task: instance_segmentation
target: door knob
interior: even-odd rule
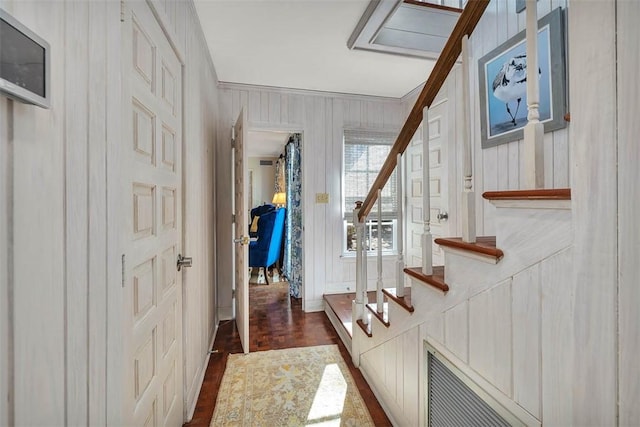
[[[192,267],[192,257],[184,257],[180,254],[178,254],[177,263],[177,271],[181,271],[182,266],[183,267]]]
[[[440,222],[445,221],[448,219],[448,213],[446,212],[440,212],[442,213],[438,213],[437,218]]]
[[[242,245],[246,245],[248,244],[250,240],[248,236],[242,236],[238,238],[236,238],[232,241],[235,243],[239,243]]]

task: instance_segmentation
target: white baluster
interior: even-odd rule
[[[462,96],[463,110],[462,137],[463,141],[463,162],[464,184],[462,199],[462,241],[472,243],[476,241],[475,195],[472,186],[472,147],[470,133],[470,110],[471,106],[470,95],[470,69],[471,59],[469,51],[469,43],[468,36],[465,35],[462,40],[462,79],[463,83],[462,87],[463,97]]]
[[[357,201],[353,213],[353,222],[356,232],[356,287],[355,298],[352,302],[352,325],[353,329],[352,349],[351,353],[354,366],[359,367],[359,358],[360,352],[358,342],[358,334],[355,333],[355,329],[358,320],[363,318],[364,310],[364,306],[362,296],[363,279],[362,274],[362,266],[363,262],[362,258],[363,236],[363,226],[358,217],[362,202]]]
[[[423,153],[423,211],[424,231],[422,237],[422,273],[426,275],[433,275],[433,250],[432,235],[430,231],[430,187],[429,134],[428,107],[423,107],[423,136],[422,134]]]
[[[366,244],[367,240],[367,236],[369,239],[369,247],[371,243],[371,236],[365,234],[367,218],[365,216],[360,224],[361,228],[362,242],[361,246],[362,252],[362,265],[361,267],[362,271],[361,275],[362,279],[362,287],[361,285],[362,296],[361,298],[363,302],[362,320],[365,325],[369,325],[369,315],[366,306],[368,302],[368,248]]]
[[[380,188],[377,192],[378,202],[378,223],[377,246],[377,278],[376,295],[377,313],[383,313],[383,295],[382,291],[383,287],[382,272],[382,196]]]
[[[527,188],[544,188],[544,126],[539,120],[539,77],[538,54],[538,33],[537,10],[537,0],[526,0],[526,45],[527,67],[527,84],[528,122],[524,129],[525,184]]]
[[[397,261],[397,273],[396,294],[399,298],[404,296],[404,276],[403,243],[403,203],[404,199],[403,194],[403,179],[401,162],[402,164],[402,155],[397,153],[397,164],[396,168],[397,178],[397,208],[398,212],[397,225],[398,258]]]
[[[353,325],[355,325],[357,320],[361,319],[363,314],[363,305],[362,292],[363,286],[362,267],[363,261],[362,257],[363,237],[363,232],[364,226],[358,218],[358,216],[362,202],[356,202],[356,207],[353,212],[353,221],[356,231],[356,289],[354,302],[355,306],[352,311],[353,319]]]

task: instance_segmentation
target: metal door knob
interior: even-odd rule
[[[440,221],[446,221],[448,218],[448,213],[446,212],[442,212],[437,215],[437,219]]]
[[[248,236],[242,236],[238,238],[236,238],[232,241],[235,243],[239,243],[242,245],[246,245],[249,243],[250,239]]]
[[[192,257],[184,257],[180,254],[178,254],[177,263],[177,271],[180,271],[182,267],[192,267]]]

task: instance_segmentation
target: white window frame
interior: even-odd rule
[[[346,194],[345,185],[345,149],[348,144],[346,135],[352,132],[356,134],[360,137],[371,135],[373,140],[386,140],[384,144],[373,142],[370,145],[389,145],[390,149],[398,133],[377,131],[359,130],[351,130],[345,129],[343,136],[342,165],[341,170],[342,192],[341,202],[343,219],[342,242],[342,257],[355,257],[355,249],[349,249],[348,238],[348,227],[353,225],[353,209],[349,210],[345,205]],[[397,255],[398,230],[397,223],[397,209],[393,217],[383,214],[382,225],[391,223],[393,236],[391,248],[383,248],[382,252],[383,256]],[[377,227],[377,210],[373,209],[370,213],[365,224],[365,234],[370,236],[369,241],[373,239],[374,228]],[[372,255],[377,253],[377,247],[375,248],[370,248],[367,252]],[[363,201],[367,194],[362,194]]]

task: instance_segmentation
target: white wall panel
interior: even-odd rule
[[[467,363],[469,362],[469,304],[466,300],[456,306],[444,312],[444,342],[447,348],[451,350],[456,356]]]
[[[616,346],[618,275],[618,225],[617,188],[616,81],[612,78],[616,73],[615,25],[616,6],[615,2],[572,2],[568,17],[570,51],[570,92],[572,96],[572,123],[577,123],[570,136],[572,163],[572,209],[575,227],[574,273],[572,280],[575,304],[574,327],[574,343],[576,351],[573,365],[574,381],[574,424],[613,425],[617,420]],[[576,46],[590,46],[588,55]],[[595,34],[592,28],[599,28]]]
[[[511,351],[512,347],[511,280],[511,278],[482,293],[469,299],[469,365],[481,374],[508,396],[512,396],[512,355]]]
[[[542,262],[540,266],[541,312],[540,334],[542,345],[540,351],[542,374],[540,378],[542,389],[542,416],[545,423],[551,425],[575,425],[572,415],[571,404],[575,392],[574,385],[573,371],[574,349],[572,345],[574,308],[571,283],[571,270],[566,267],[572,264],[572,250],[569,248]]]
[[[541,349],[541,335],[540,331],[541,319],[541,299],[539,265],[534,265],[513,277],[512,288],[513,346],[513,399],[537,418],[540,419],[541,414],[540,405]],[[558,283],[554,278],[545,276],[545,279],[553,283]]]
[[[637,143],[637,137],[640,133],[640,124],[634,112],[640,111],[638,96],[640,89],[635,71],[640,67],[640,55],[635,45],[640,38],[640,28],[637,24],[640,19],[640,4],[636,2],[620,2],[617,7],[618,33],[617,39],[618,81],[618,193],[619,225],[618,229],[619,285],[619,383],[619,425],[631,425],[640,419],[640,387],[638,387],[638,366],[637,361],[640,350],[639,329],[640,321],[640,289],[638,285],[640,250],[639,240],[640,232],[638,217],[640,209],[640,170],[637,166],[637,162],[640,157],[640,147]]]
[[[108,385],[113,391],[122,385],[118,373],[122,367],[107,358],[107,330],[117,338],[121,273],[118,230],[107,219],[119,217],[118,206],[108,202],[118,191],[118,159],[112,155],[122,140],[120,129],[122,119],[120,5],[116,2],[102,1],[83,3],[5,1],[2,7],[49,42],[52,50],[52,106],[47,110],[19,103],[0,96],[3,131],[0,135],[2,190],[1,254],[11,265],[1,269],[12,274],[0,276],[2,318],[0,338],[3,396],[12,395],[10,407],[2,399],[0,424],[83,424],[102,425],[118,419],[117,395],[108,406]],[[197,206],[187,206],[196,215],[193,224],[199,239],[191,254],[202,262],[191,270],[201,270],[189,289],[197,290],[197,315],[192,325],[198,347],[193,350],[190,362],[203,372],[208,346],[215,327],[215,282],[213,165],[217,107],[215,76],[203,38],[189,38],[199,27],[191,2],[153,2],[158,9],[158,16],[181,54],[185,52],[188,40],[191,44],[192,76],[198,87],[184,97],[192,106],[184,117],[187,122],[185,134],[193,137],[190,151],[200,164],[190,168],[197,173],[187,178],[196,192],[192,196],[200,201]],[[118,342],[111,342],[108,354],[118,354]],[[13,379],[5,382],[7,369],[12,362]],[[107,299],[110,303],[110,323],[107,329]],[[6,244],[9,235],[16,244],[10,248]],[[11,300],[5,298],[9,289],[14,289]],[[9,349],[9,337],[16,337]],[[7,200],[5,190],[14,196]]]

